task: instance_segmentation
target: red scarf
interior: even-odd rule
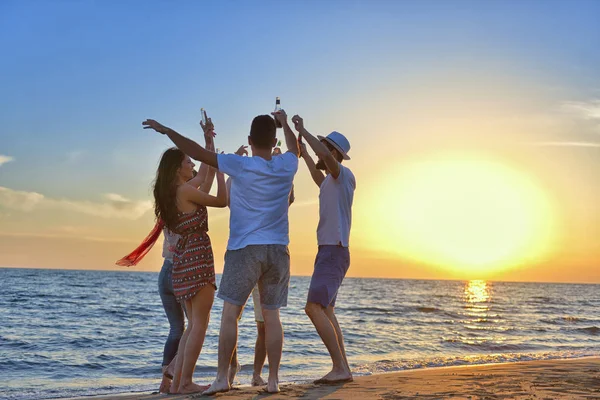
[[[158,220],[152,230],[139,246],[135,249],[129,254],[117,261],[116,260],[116,265],[129,267],[137,265],[145,256],[151,249],[157,240],[163,230],[164,224],[163,220]]]

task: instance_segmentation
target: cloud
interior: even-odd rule
[[[41,194],[33,192],[18,191],[3,187],[0,186],[0,205],[9,209],[27,212],[36,208],[46,198]]]
[[[2,155],[0,153],[0,166],[1,166],[6,163],[13,161],[14,161],[14,158],[10,156]]]
[[[40,209],[53,210],[60,210],[85,214],[102,218],[115,218],[135,220],[139,218],[153,207],[151,201],[134,201],[126,198],[118,194],[111,193],[103,195],[106,200],[102,202],[80,201],[65,199],[53,199],[36,192],[19,191],[0,186],[0,206],[10,209],[26,212]]]
[[[600,99],[595,99],[587,101],[576,101],[566,102],[562,104],[563,109],[569,112],[580,116],[587,120],[600,120]]]
[[[526,144],[533,146],[550,147],[593,147],[600,148],[600,143],[590,142],[585,142],[563,141],[548,141],[546,142],[531,142]]]
[[[86,151],[82,150],[75,150],[68,152],[66,155],[66,159],[67,163],[76,163],[82,160],[86,154]]]

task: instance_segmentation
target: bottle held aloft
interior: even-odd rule
[[[283,110],[281,109],[280,98],[278,97],[276,97],[276,103],[274,112],[277,112]],[[275,117],[275,123],[277,128],[281,128],[282,126],[280,122]]]

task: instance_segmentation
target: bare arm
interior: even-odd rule
[[[301,137],[303,137],[319,158],[323,160],[329,172],[335,180],[338,178],[340,173],[340,167],[338,162],[327,147],[305,129],[302,118],[297,115],[292,118],[292,120]]]
[[[203,163],[201,169],[205,166],[205,178],[199,188],[202,192],[209,193],[212,187],[217,170],[214,168],[207,165]],[[215,147],[214,146],[214,142],[211,136],[210,141],[210,146],[207,141],[207,150],[214,151]]]
[[[285,140],[287,151],[292,152],[298,156],[300,153],[297,139],[290,127],[287,120],[287,114],[282,110],[277,112],[272,113],[276,119],[280,122],[283,128],[284,132]]]
[[[209,192],[212,185],[212,181],[214,180],[214,171],[211,177],[210,170],[215,170],[204,163],[201,163],[200,167],[196,176],[187,182],[189,184],[205,192]],[[214,152],[214,143],[212,137],[205,134],[205,146],[206,150]],[[206,186],[210,177],[210,182],[207,190],[203,190]]]
[[[218,191],[216,197],[196,189],[192,186],[187,184],[182,187],[179,193],[182,198],[183,199],[196,204],[206,206],[222,208],[227,206],[227,190],[225,184],[224,173],[217,173]]]
[[[301,145],[302,152],[301,150],[301,156],[304,160],[308,168],[312,178],[316,185],[320,187],[322,183],[325,178],[324,174],[316,168],[316,164],[307,152],[306,146],[303,142]]]
[[[192,158],[213,167],[218,168],[218,164],[217,157],[215,153],[207,150],[196,142],[183,136],[171,129],[162,125],[154,120],[149,119],[141,123],[144,125],[144,129],[152,129],[169,137],[177,147]]]

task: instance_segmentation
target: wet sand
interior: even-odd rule
[[[263,389],[246,387],[235,388],[229,392],[212,396],[213,398],[233,400],[244,399],[289,399],[293,398],[314,399],[427,399],[594,399],[600,400],[600,356],[576,359],[539,361],[498,364],[422,369],[358,377],[353,382],[339,385],[289,384],[282,384],[280,394],[266,394]],[[167,395],[139,393],[105,396],[96,396],[92,399],[117,399],[121,400],[140,399],[147,400],[164,399],[177,400],[197,398],[211,398],[200,394],[190,395]]]

